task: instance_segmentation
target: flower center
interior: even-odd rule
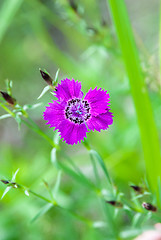
[[[82,102],[80,99],[74,98],[76,99],[73,99],[69,100],[67,106],[65,110],[65,114],[66,118],[75,123],[81,124],[88,120],[89,119],[91,115],[90,112],[90,108],[88,102],[83,100]]]

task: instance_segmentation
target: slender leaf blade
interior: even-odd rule
[[[45,205],[35,216],[34,218],[33,216],[33,220],[32,218],[31,223],[34,223],[37,219],[41,217],[53,207],[53,204],[51,203],[49,203]]]

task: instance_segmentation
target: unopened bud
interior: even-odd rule
[[[0,180],[1,182],[5,184],[9,184],[9,181],[5,180]]]
[[[139,193],[143,193],[143,188],[139,186],[134,185],[130,185],[131,188],[133,188],[133,190]]]
[[[107,201],[105,202],[111,205],[119,208],[123,207],[123,204],[120,202],[118,202],[113,200],[111,201]]]
[[[16,99],[15,99],[12,97],[6,92],[0,91],[0,92],[2,96],[6,101],[7,102],[11,105],[14,105],[16,103]]]
[[[46,82],[48,85],[52,85],[52,83],[53,79],[50,77],[50,75],[40,69],[39,69],[42,77]]]
[[[143,202],[142,205],[142,207],[149,211],[156,212],[157,210],[157,208],[153,205],[150,203]]]

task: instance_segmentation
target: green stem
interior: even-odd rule
[[[83,222],[89,226],[92,226],[92,221],[91,221],[88,219],[73,212],[69,209],[67,209],[59,205],[55,200],[55,198],[53,201],[37,193],[36,193],[30,189],[29,189],[26,187],[22,185],[17,184],[21,190],[22,189],[27,190],[27,191],[35,196],[40,199],[44,200],[46,202],[53,204],[53,206],[57,207],[59,209],[67,212],[71,215],[78,219],[78,220]]]
[[[55,201],[54,204],[53,203],[53,201],[50,200],[41,195],[36,193],[29,189],[28,188],[28,192],[29,192],[35,196],[49,203],[52,203],[55,207],[56,204],[57,206],[57,204]]]
[[[117,34],[120,44],[126,68],[130,83],[132,96],[134,101],[137,116],[140,130],[142,144],[146,166],[147,176],[151,187],[153,192],[157,192],[157,180],[158,176],[161,176],[161,170],[160,151],[159,140],[157,131],[149,98],[147,90],[141,69],[139,57],[136,47],[128,15],[124,0],[120,0],[116,1],[110,0],[108,2],[113,19]]]
[[[110,177],[106,166],[102,158],[99,153],[91,148],[90,145],[86,139],[83,143],[86,148],[89,152],[90,154],[90,158],[91,156],[94,160],[94,156],[98,161],[98,162],[100,165],[102,169],[103,170],[108,182],[108,184],[110,187],[111,189],[112,185],[112,182]]]
[[[13,117],[15,118],[15,114],[8,108],[3,104],[0,102],[0,106]]]
[[[90,154],[91,164],[92,162],[93,169],[95,176],[98,188],[99,186],[99,189],[101,184],[99,174],[97,168],[95,160],[93,156],[93,155]]]
[[[159,47],[160,45],[159,50],[159,57],[160,71],[160,81],[159,85],[160,89],[159,87],[160,93],[161,95],[161,0],[160,2],[160,17],[159,30]]]

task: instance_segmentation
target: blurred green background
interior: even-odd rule
[[[0,0],[0,90],[5,90],[5,79],[13,80],[13,95],[21,105],[42,102],[41,107],[30,111],[30,115],[45,132],[52,137],[53,131],[46,126],[42,116],[46,104],[51,101],[52,96],[49,92],[39,100],[36,100],[46,83],[42,79],[39,72],[39,68],[45,68],[53,77],[60,67],[59,81],[65,77],[77,79],[82,82],[83,91],[87,92],[89,88],[97,86],[108,90],[111,97],[111,108],[114,115],[114,123],[108,131],[88,133],[89,142],[102,156],[109,171],[116,184],[120,187],[122,191],[126,191],[130,182],[137,184],[142,181],[145,175],[143,156],[136,116],[128,80],[122,59],[121,53],[108,7],[107,1],[85,0],[78,1],[70,0],[34,0],[28,1],[24,0]],[[46,239],[81,239],[85,240],[96,239],[106,239],[104,233],[94,230],[87,230],[85,226],[69,215],[53,209],[33,223],[29,222],[45,203],[31,196],[27,197],[21,192],[12,189],[0,203],[0,240],[21,239],[27,240]],[[50,156],[51,148],[48,143],[22,124],[20,132],[14,119],[0,120],[0,177],[10,179],[13,172],[20,168],[17,177],[17,181],[44,195],[48,195],[43,183],[43,178],[53,187],[58,173],[51,167]],[[161,129],[159,66],[159,0],[146,0],[138,1],[126,0],[129,16],[131,20],[145,78],[148,88],[158,130]],[[98,206],[98,202],[93,193],[63,173],[60,189],[61,189],[60,198],[64,205],[71,206],[80,213],[94,219],[99,219],[103,211]],[[92,169],[88,153],[82,145],[70,146],[61,142],[63,151],[68,154],[87,176],[93,179]],[[0,184],[0,196],[4,192],[5,186]],[[1,115],[5,112],[0,108]]]

